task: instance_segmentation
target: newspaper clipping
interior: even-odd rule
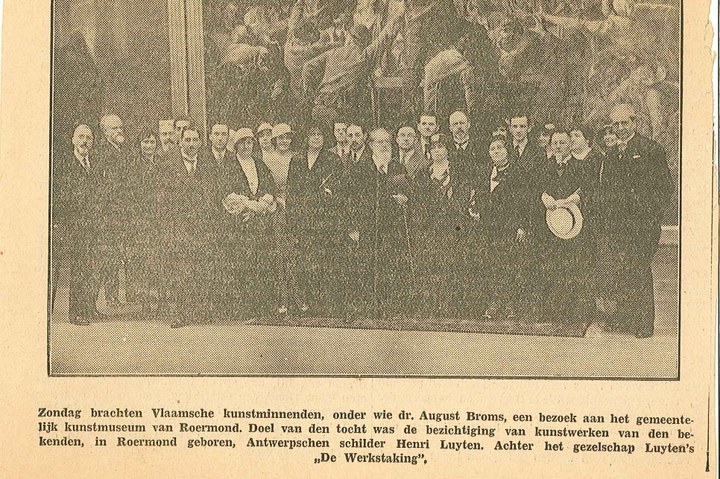
[[[714,147],[711,0],[57,0],[46,2],[5,1],[3,36],[0,253],[2,399],[0,409],[0,478],[111,477],[627,477],[716,478],[717,188]]]

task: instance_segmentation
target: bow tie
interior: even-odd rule
[[[628,144],[626,143],[628,142],[618,141],[617,146],[620,152],[624,152],[627,148]]]

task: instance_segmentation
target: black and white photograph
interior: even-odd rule
[[[52,376],[260,376],[598,379],[677,380],[680,374],[680,198],[682,99],[682,0],[54,0],[52,6],[48,270],[48,373]]]

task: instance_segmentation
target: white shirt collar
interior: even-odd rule
[[[516,147],[520,147],[524,149],[525,147],[528,143],[528,139],[527,137],[522,140],[523,141],[517,142],[517,141],[513,139],[513,146]]]
[[[376,169],[376,170],[380,171],[383,166],[386,173],[387,173],[389,165],[389,161],[385,163],[385,159],[379,159],[381,160],[376,159],[373,155],[372,159]]]
[[[89,154],[84,157],[80,155],[78,151],[75,148],[74,151],[74,155],[77,160],[78,160],[84,167],[89,156]]]
[[[349,149],[350,152],[356,156],[356,158],[360,158],[364,152],[365,150],[366,145],[363,145],[361,149],[356,151]]]

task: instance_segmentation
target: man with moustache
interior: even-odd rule
[[[103,226],[98,247],[101,253],[99,269],[101,273],[101,280],[105,287],[105,298],[109,307],[116,308],[120,306],[119,291],[119,276],[124,260],[125,239],[128,228],[128,219],[127,206],[130,201],[130,193],[127,183],[131,152],[125,144],[125,138],[122,120],[117,115],[109,114],[103,116],[100,120],[100,126],[103,136],[98,146],[97,155],[100,161],[105,167],[107,186],[102,216]]]
[[[159,175],[161,179],[159,208],[165,247],[162,277],[167,291],[178,307],[171,328],[179,328],[198,321],[198,316],[208,318],[210,302],[211,260],[214,256],[216,219],[220,206],[217,190],[217,182],[211,161],[199,154],[201,143],[199,131],[195,126],[188,126],[183,130],[179,149],[164,164]]]
[[[404,166],[409,177],[414,178],[420,172],[424,171],[430,166],[430,162],[420,151],[418,144],[418,134],[412,125],[404,124],[397,131],[396,138],[396,142],[398,146],[398,156],[397,161]]]
[[[639,338],[648,338],[654,334],[654,295],[651,263],[659,245],[663,215],[670,202],[675,187],[669,172],[665,151],[660,144],[637,133],[636,113],[631,104],[620,103],[612,108],[610,116],[612,130],[617,138],[617,143],[609,149],[601,173],[599,190],[596,200],[597,214],[599,226],[599,256],[598,265],[599,305],[609,316],[609,324],[611,328],[627,331]]]
[[[351,167],[348,196],[348,223],[347,230],[351,239],[357,246],[357,270],[351,285],[349,302],[354,310],[376,318],[393,317],[407,309],[406,296],[410,268],[407,212],[410,188],[407,183],[405,167],[392,158],[392,138],[387,130],[381,128],[371,131],[369,145],[371,154]]]
[[[196,123],[188,116],[183,115],[177,117],[173,120],[174,136],[174,142],[178,145],[180,144],[183,130],[188,127]]]
[[[362,126],[351,122],[347,129],[347,139],[349,147],[349,153],[346,159],[341,157],[341,160],[346,169],[350,169],[355,164],[370,157],[370,151],[367,147],[367,134]]]
[[[59,277],[60,259],[67,258],[70,270],[70,288],[69,316],[71,324],[82,326],[89,325],[91,320],[99,316],[96,306],[99,289],[95,257],[97,253],[96,244],[102,225],[102,210],[106,179],[104,167],[92,153],[93,133],[88,125],[80,124],[74,130],[72,140],[73,150],[70,154],[53,159],[52,251],[52,301],[54,302]]]
[[[333,123],[333,134],[336,142],[334,146],[330,148],[330,151],[339,157],[342,161],[346,162],[350,153],[350,149],[349,140],[347,135],[348,123],[343,120],[338,120]]]
[[[479,175],[481,167],[480,159],[484,156],[478,144],[470,135],[471,124],[466,114],[462,111],[454,111],[449,118],[449,126],[453,141],[450,151],[454,170],[459,180],[465,183],[473,183]]]
[[[162,119],[158,121],[158,135],[159,137],[158,154],[161,158],[166,158],[172,150],[178,148],[175,135],[174,120],[170,119]]]

